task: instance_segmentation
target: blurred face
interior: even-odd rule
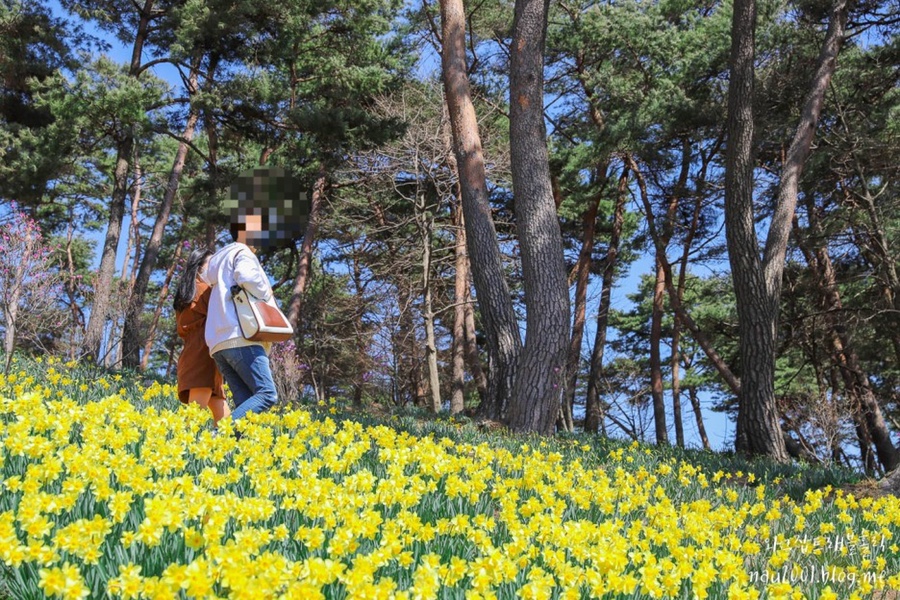
[[[308,219],[310,208],[309,199],[297,180],[280,167],[259,167],[242,173],[232,184],[223,205],[230,217],[233,230],[237,230],[237,240],[253,248],[269,248],[286,246],[303,235]]]
[[[245,227],[238,232],[238,242],[248,244],[248,239],[255,239],[254,233],[262,232],[263,230],[262,215],[245,215],[244,220]]]

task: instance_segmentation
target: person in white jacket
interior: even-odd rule
[[[234,241],[218,251],[210,258],[205,270],[200,272],[200,278],[212,288],[205,329],[205,339],[211,355],[215,361],[232,394],[234,405],[232,417],[236,421],[250,412],[261,413],[274,406],[278,399],[268,358],[270,344],[248,340],[243,337],[231,296],[231,286],[238,285],[259,298],[269,300],[273,294],[269,280],[252,249],[247,244],[248,232],[260,231],[262,227],[262,217],[258,215],[248,215],[240,227],[233,225],[231,230]]]

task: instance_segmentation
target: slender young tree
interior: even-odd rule
[[[570,431],[574,430],[573,407],[578,373],[581,365],[582,343],[586,317],[586,307],[587,291],[592,263],[594,240],[598,211],[602,192],[602,188],[589,203],[582,216],[582,244],[574,271],[576,282],[574,316],[567,360],[565,387],[561,412],[561,416],[566,429]]]
[[[612,290],[619,261],[621,236],[624,224],[629,169],[625,167],[619,179],[610,238],[605,257],[595,335],[590,361],[590,367],[585,404],[585,431],[595,433],[602,430],[605,434],[604,412],[601,400],[600,388],[603,376],[603,358],[606,346]]]

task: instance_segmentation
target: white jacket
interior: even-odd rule
[[[273,293],[269,279],[252,250],[245,244],[235,242],[226,246],[210,257],[206,267],[198,276],[211,287],[211,292],[205,329],[205,339],[211,355],[222,349],[251,345],[267,345],[246,340],[242,335],[231,295],[231,287],[236,284],[255,296],[264,300],[271,300]]]

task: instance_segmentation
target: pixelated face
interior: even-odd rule
[[[258,167],[242,173],[230,186],[228,198],[224,201],[224,209],[228,212],[232,225],[246,232],[246,244],[256,248],[270,248],[284,246],[303,235],[309,218],[310,203],[307,195],[295,178],[279,167]]]

